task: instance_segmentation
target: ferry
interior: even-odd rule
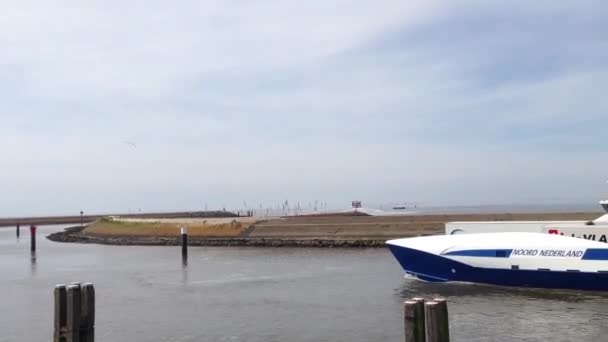
[[[463,282],[522,287],[608,291],[608,245],[600,242],[566,236],[529,232],[504,232],[500,233],[488,233],[426,236],[391,240],[386,242],[389,248],[406,273],[422,280],[436,282]]]

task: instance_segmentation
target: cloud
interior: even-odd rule
[[[55,1],[44,5],[24,2],[7,5],[0,16],[0,43],[5,51],[0,58],[0,140],[3,169],[0,187],[19,195],[0,200],[0,215],[28,211],[63,212],[87,204],[90,210],[119,211],[136,207],[159,210],[195,208],[203,203],[237,205],[244,199],[268,203],[289,198],[306,200],[322,199],[341,205],[354,197],[380,202],[401,199],[438,203],[544,201],[551,199],[595,200],[608,162],[601,141],[608,103],[601,91],[608,78],[608,46],[600,32],[605,31],[602,2],[512,2],[508,4],[468,1],[457,4],[443,1],[385,1],[380,4],[360,0],[323,2],[237,1],[181,2],[170,6],[160,1],[122,3]],[[31,200],[35,196],[49,199],[45,205]],[[124,140],[137,142],[137,149],[124,145]]]

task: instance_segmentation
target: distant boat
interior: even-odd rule
[[[437,282],[463,282],[525,287],[574,289],[608,291],[608,246],[604,243],[565,236],[538,233],[519,232],[493,233],[428,236],[390,240],[385,242],[406,273],[423,280]]]

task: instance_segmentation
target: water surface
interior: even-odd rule
[[[0,309],[0,341],[49,341],[52,337],[54,284],[77,281],[95,283],[97,295],[96,342],[123,341],[347,341],[351,342],[384,341],[402,341],[402,301],[414,296],[446,296],[449,301],[452,341],[602,341],[608,339],[608,295],[588,292],[517,289],[465,284],[432,284],[404,278],[399,266],[386,249],[340,249],[201,247],[190,247],[187,266],[182,263],[180,247],[148,247],[63,244],[49,241],[42,237],[60,227],[41,227],[39,231],[37,252],[34,258],[29,251],[29,232],[23,228],[21,239],[16,239],[14,229],[0,229],[0,290],[2,294]]]

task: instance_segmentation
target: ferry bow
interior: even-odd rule
[[[427,281],[453,281],[524,287],[573,289],[607,291],[608,287],[608,244],[565,236],[539,233],[519,232],[506,232],[504,233],[490,233],[428,236],[390,240],[386,242],[389,248],[406,273]]]

